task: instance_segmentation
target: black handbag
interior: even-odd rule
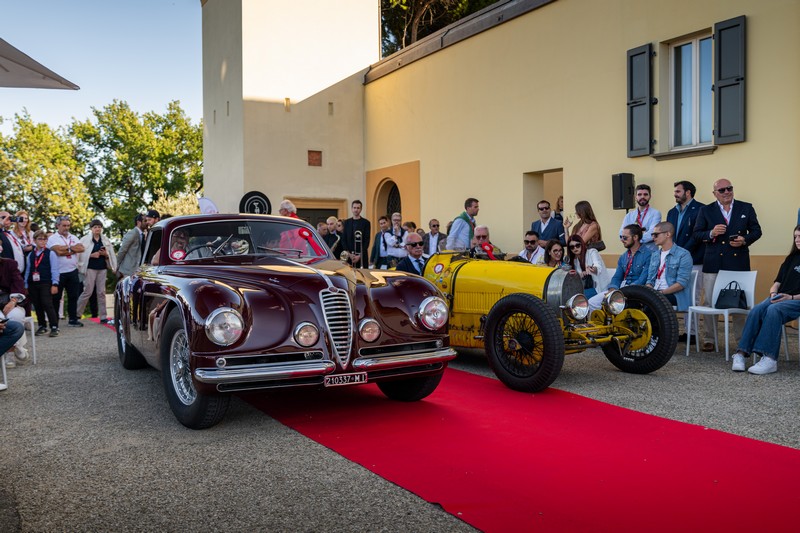
[[[594,242],[587,245],[587,249],[594,249],[598,251],[598,252],[606,250],[606,246],[602,240],[598,241]]]
[[[735,308],[740,309],[748,309],[747,302],[745,293],[737,281],[732,281],[724,288],[719,292],[715,306],[718,309],[731,309]]]

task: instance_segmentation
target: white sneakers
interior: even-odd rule
[[[767,356],[762,356],[759,362],[749,368],[748,371],[750,373],[760,375],[772,373],[777,372],[777,361]]]
[[[745,372],[745,356],[739,352],[738,352],[733,355],[732,371],[737,372]]]
[[[27,349],[23,347],[14,346],[13,348],[16,359],[20,362],[24,362],[28,360],[29,356]]]

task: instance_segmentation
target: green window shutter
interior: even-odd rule
[[[717,23],[714,27],[714,88],[715,92],[714,107],[715,122],[714,133],[714,140],[717,145],[741,142],[745,141],[745,95],[746,47],[745,16],[741,16]]]
[[[652,151],[652,108],[653,100],[651,96],[652,90],[651,71],[652,44],[647,44],[627,51],[627,145],[628,157],[636,157],[649,155]]]

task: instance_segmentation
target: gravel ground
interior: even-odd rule
[[[87,321],[85,328],[64,328],[60,338],[38,337],[39,365],[28,364],[9,371],[10,389],[0,394],[0,442],[4,451],[0,458],[0,531],[328,531],[471,531],[471,527],[441,510],[282,425],[236,398],[224,422],[204,432],[185,429],[176,422],[166,403],[159,376],[156,370],[126,371],[118,365],[113,331]],[[779,363],[779,373],[767,377],[733,373],[721,354],[683,355],[683,344],[668,365],[652,375],[638,376],[618,372],[597,349],[569,357],[554,387],[637,410],[800,449],[800,395],[796,394],[800,369],[796,331],[792,340],[793,361]],[[453,367],[491,376],[482,352],[464,351]]]

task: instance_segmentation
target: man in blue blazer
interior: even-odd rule
[[[693,270],[697,272],[696,299],[691,305],[701,305],[703,286],[702,265],[705,252],[705,244],[695,239],[695,225],[701,209],[705,204],[695,200],[696,188],[692,182],[684,180],[674,183],[674,194],[676,206],[669,210],[667,214],[667,220],[675,227],[674,243],[689,252],[692,256]],[[687,341],[685,332],[679,338],[679,342]]]
[[[408,255],[399,260],[396,266],[396,270],[419,275],[423,275],[425,261],[422,256],[423,252],[423,248],[422,237],[418,234],[414,232],[409,232],[407,236],[405,245]]]
[[[741,271],[750,271],[749,247],[762,236],[762,231],[752,204],[734,199],[733,186],[728,179],[721,179],[714,182],[713,193],[717,201],[702,208],[695,224],[695,239],[704,243],[706,247],[703,259],[703,285],[705,289],[704,305],[711,307],[715,304],[711,300],[717,274],[720,270]],[[704,336],[703,351],[713,351],[713,339],[717,321],[716,316],[705,315],[704,320]],[[740,339],[746,315],[734,314],[733,319],[733,328],[736,339]]]
[[[531,225],[531,231],[536,232],[539,236],[539,245],[543,250],[550,240],[556,239],[563,245],[565,244],[564,229],[563,224],[551,216],[551,204],[546,200],[541,200],[537,205],[538,213],[541,220],[534,221]]]

